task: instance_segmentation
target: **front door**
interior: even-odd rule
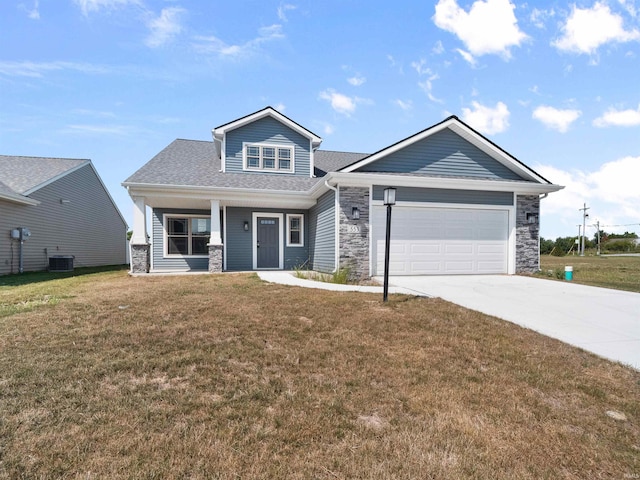
[[[257,217],[257,237],[256,252],[257,268],[262,269],[279,268],[279,254],[280,250],[279,239],[279,217]]]

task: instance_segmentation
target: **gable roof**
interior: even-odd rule
[[[276,110],[269,105],[263,109],[235,120],[216,127],[212,131],[217,154],[219,157],[221,150],[219,145],[222,141],[226,133],[230,131],[248,124],[265,117],[270,117],[278,121],[305,137],[311,141],[313,150],[317,149],[322,142],[322,138]]]
[[[453,115],[444,120],[415,134],[397,142],[343,168],[339,171],[344,173],[354,172],[359,169],[413,144],[444,130],[449,129],[477,148],[520,176],[533,182],[551,184],[550,182],[493,142]]]
[[[89,163],[89,160],[39,157],[15,156],[0,155],[0,198],[17,203],[28,205],[36,205],[40,202],[27,197],[32,193],[79,168]]]

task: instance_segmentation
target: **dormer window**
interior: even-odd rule
[[[249,170],[292,173],[294,170],[294,147],[273,145],[257,144],[244,144],[243,155],[244,153],[244,169]]]

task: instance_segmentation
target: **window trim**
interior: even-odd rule
[[[291,145],[282,145],[265,143],[243,142],[242,146],[243,166],[243,170],[248,171],[282,173],[295,173],[295,146]],[[259,166],[257,167],[248,166],[248,157],[247,153],[248,147],[259,147]],[[263,150],[265,148],[271,148],[275,149],[274,168],[265,168]],[[284,169],[280,168],[280,164],[279,149],[289,151],[290,155],[289,159],[290,165],[290,169]]]
[[[202,219],[207,219],[211,222],[211,215],[187,214],[181,214],[173,213],[169,214],[165,213],[163,216],[163,258],[209,258],[208,254],[171,254],[168,252],[169,246],[168,240],[169,236],[168,229],[168,222],[169,218],[188,219],[188,249],[192,250],[192,245],[191,241],[192,237],[191,224],[193,218]],[[207,240],[207,244],[209,243],[211,234],[210,232]]]
[[[305,243],[304,240],[305,236],[304,225],[304,214],[286,214],[286,247],[304,247]],[[290,241],[291,225],[290,220],[293,218],[299,218],[300,224],[300,243],[291,243]]]

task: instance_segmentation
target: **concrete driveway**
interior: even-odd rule
[[[594,353],[600,356],[627,364],[640,370],[640,293],[634,293],[522,276],[495,275],[483,276],[399,276],[390,278],[390,285],[407,289],[419,294],[438,297],[468,308],[501,318]]]

